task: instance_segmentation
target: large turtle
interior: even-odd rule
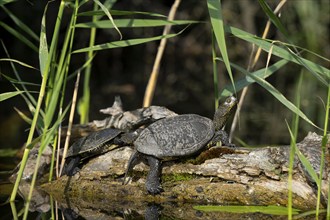
[[[102,130],[96,131],[86,136],[79,139],[75,142],[73,144],[68,150],[66,158],[66,162],[64,170],[64,174],[69,175],[67,176],[72,176],[78,172],[79,170],[78,166],[80,163],[82,161],[97,155],[102,154],[109,151],[114,149],[120,146],[127,145],[131,144],[136,137],[137,133],[133,132],[129,133],[125,133],[121,130],[112,128],[108,128]]]
[[[171,160],[196,154],[200,152],[208,145],[214,145],[218,142],[221,141],[223,145],[233,147],[234,145],[230,143],[226,132],[222,130],[228,118],[235,110],[237,105],[237,101],[235,97],[232,96],[227,98],[225,102],[219,106],[214,115],[213,122],[211,119],[194,114],[185,114],[159,120],[145,128],[134,142],[135,150],[129,159],[125,176],[124,181],[126,181],[126,176],[131,172],[135,165],[141,161],[146,161],[150,167],[146,182],[146,189],[151,194],[158,194],[163,191],[163,190],[160,184],[161,164],[163,160]]]

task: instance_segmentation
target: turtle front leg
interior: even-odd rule
[[[80,156],[75,156],[77,157],[73,157],[69,159],[68,158],[69,162],[68,160],[65,165],[63,174],[66,174],[68,176],[73,176],[80,170],[78,166],[80,162],[81,158]]]
[[[229,142],[229,137],[226,131],[222,130],[217,130],[219,131],[215,131],[215,134],[211,141],[208,145],[208,147],[211,147],[216,145],[216,143],[221,142],[222,147],[223,146],[226,146],[235,148],[237,146],[234,144]]]
[[[158,194],[164,191],[161,186],[160,181],[160,180],[162,165],[160,160],[156,158],[151,156],[147,156],[148,163],[150,168],[146,181],[146,185],[145,185],[148,192],[153,195]]]

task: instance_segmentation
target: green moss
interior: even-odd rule
[[[187,181],[197,178],[197,176],[196,175],[188,174],[184,173],[186,174],[168,174],[164,175],[163,173],[162,177],[162,181],[165,182],[172,182],[183,181]]]

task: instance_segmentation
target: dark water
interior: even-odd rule
[[[94,205],[86,205],[89,201],[81,202],[80,206],[76,204],[70,204],[69,201],[65,204],[57,204],[58,208],[53,207],[58,216],[58,219],[86,219],[90,220],[121,219],[145,219],[149,220],[164,219],[232,219],[287,219],[287,216],[273,216],[266,214],[257,213],[251,214],[240,214],[220,212],[203,212],[193,209],[194,204],[189,203],[183,204],[170,203],[164,204],[147,203],[145,204],[134,204],[134,201],[121,204],[111,204],[111,201],[100,201],[104,204],[98,207]],[[51,201],[49,200],[48,203],[40,204],[36,201],[31,201],[28,217],[28,219],[52,219],[51,208]],[[11,207],[9,203],[7,203],[1,206],[2,214],[0,219],[8,220],[10,219],[14,219]],[[21,219],[24,209],[24,201],[19,197],[18,200],[15,204],[18,215],[17,219]],[[1,202],[9,198],[2,195]],[[48,200],[44,198],[44,202]],[[1,185],[2,188],[5,185]]]
[[[86,219],[90,220],[123,219],[145,219],[149,220],[166,219],[191,219],[198,219],[202,220],[213,219],[228,219],[232,220],[239,219],[289,219],[285,214],[270,214],[258,212],[246,212],[236,211],[237,213],[230,211],[230,206],[220,206],[225,209],[228,207],[228,211],[216,212],[206,212],[197,210],[194,207],[202,204],[188,203],[146,203],[137,203],[134,201],[124,201],[118,204],[111,201],[106,200],[90,203],[87,199],[83,200],[67,198],[65,202],[59,203],[55,201],[44,191],[36,190],[30,204],[29,210],[28,219],[56,219],[56,214],[58,219]],[[22,219],[24,208],[24,201],[22,197],[22,191],[17,197],[15,204],[18,217],[14,218],[13,209],[7,201],[13,185],[3,181],[0,186],[1,192],[0,196],[1,204],[0,208],[1,212],[0,219],[6,220],[13,219]],[[315,219],[314,214],[297,219]],[[248,206],[242,206],[241,210],[248,210]],[[318,219],[326,219],[325,213]],[[24,186],[21,190],[25,192]]]

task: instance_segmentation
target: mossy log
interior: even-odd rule
[[[57,201],[68,203],[68,197],[72,204],[79,204],[88,203],[89,207],[98,204],[102,201],[112,201],[112,203],[147,202],[165,203],[170,202],[190,202],[202,204],[228,204],[251,205],[273,205],[288,206],[288,186],[289,146],[277,146],[252,149],[217,147],[206,151],[206,158],[199,156],[194,162],[199,164],[193,164],[191,160],[166,162],[163,164],[162,185],[165,191],[159,195],[153,196],[147,194],[144,186],[146,174],[149,170],[148,166],[141,163],[135,167],[132,178],[126,186],[122,184],[126,166],[133,149],[129,147],[122,147],[92,159],[73,177],[64,176],[41,187],[54,196]],[[294,164],[292,185],[293,207],[304,210],[316,208],[316,193],[314,185],[310,182],[310,178],[306,178],[306,173],[296,156]],[[310,159],[315,170],[319,171],[319,164],[321,153],[321,137],[311,132],[303,141],[297,144],[298,148]],[[323,173],[322,190],[323,206],[326,202],[329,185],[329,142],[326,151],[325,169]]]

